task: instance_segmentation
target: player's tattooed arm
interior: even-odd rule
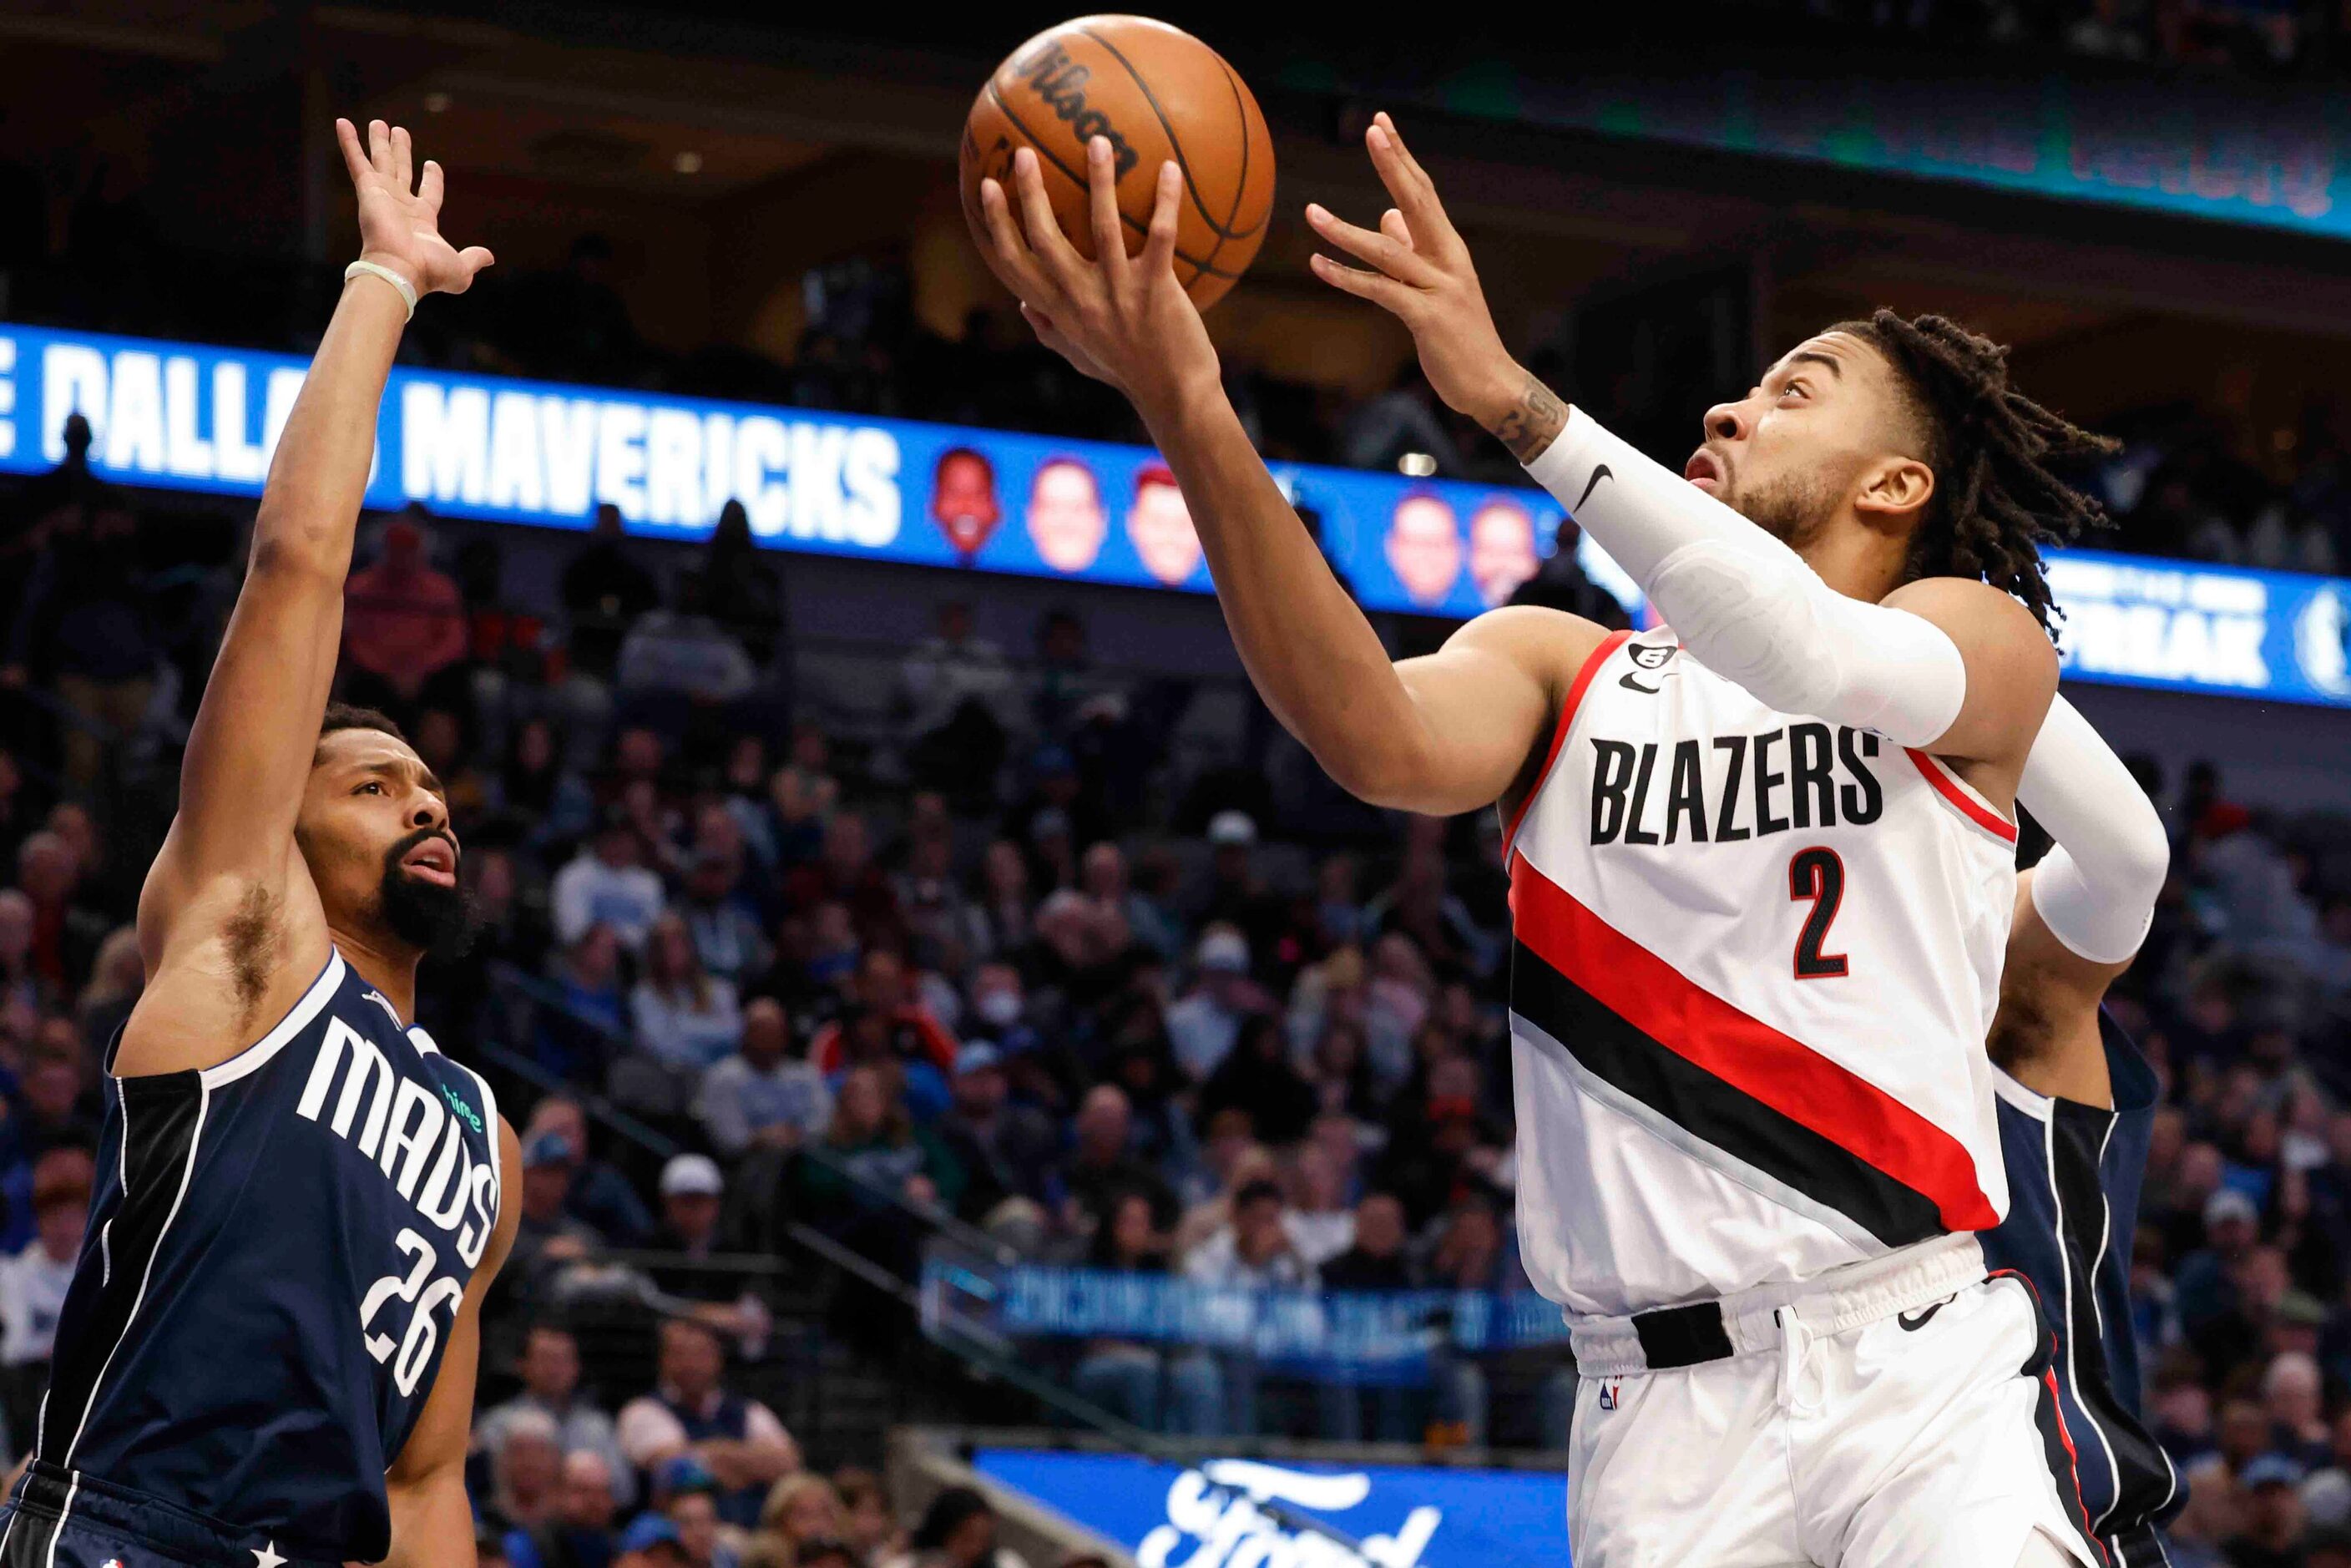
[[[1567,407],[1541,380],[1527,372],[1519,398],[1487,427],[1522,465],[1532,463],[1552,443],[1565,424]]]

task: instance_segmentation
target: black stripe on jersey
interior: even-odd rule
[[[1988,1276],[1994,1281],[2011,1278],[2023,1286],[2034,1316],[2034,1349],[2019,1371],[2036,1386],[2034,1419],[2043,1442],[2044,1457],[2066,1519],[2074,1522],[2101,1563],[2109,1562],[2105,1545],[2091,1534],[2087,1509],[2083,1498],[2071,1436],[2065,1429],[2054,1374],[2057,1343],[2040,1296],[2028,1277],[2014,1270],[2001,1270]]]
[[[122,1200],[110,1219],[105,1242],[113,1266],[99,1294],[89,1331],[75,1341],[78,1353],[54,1365],[36,1446],[37,1456],[68,1468],[79,1433],[115,1351],[125,1337],[143,1298],[162,1239],[184,1194],[201,1129],[205,1093],[199,1072],[183,1072],[111,1080],[120,1108]]]
[[[1522,942],[1515,942],[1510,985],[1510,1008],[1555,1040],[1585,1069],[1702,1141],[1848,1218],[1891,1249],[1946,1233],[1935,1201],[1821,1134],[1708,1071],[1650,1037],[1552,967]]]
[[[2097,1305],[2097,1269],[2105,1249],[2119,1245],[2127,1251],[2133,1239],[2109,1236],[2109,1210],[2102,1171],[2105,1141],[2114,1120],[2112,1112],[2060,1099],[2052,1101],[2046,1132],[2048,1173],[2059,1205],[2059,1233],[2056,1239],[2066,1272],[2064,1374],[2075,1401],[2097,1432],[2076,1434],[2077,1442],[2102,1441],[2114,1458],[2114,1497],[2096,1526],[2108,1534],[2126,1535],[2162,1511],[2178,1490],[2173,1472],[2158,1443],[2131,1413],[2110,1384],[2104,1348],[2105,1333],[2131,1333],[2132,1324],[2102,1324]]]

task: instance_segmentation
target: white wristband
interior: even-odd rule
[[[407,279],[392,269],[371,261],[360,259],[352,262],[348,266],[343,276],[347,281],[363,275],[380,278],[393,287],[402,299],[409,319],[413,319],[419,298],[416,289]]]

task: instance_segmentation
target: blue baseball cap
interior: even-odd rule
[[[699,1490],[718,1490],[719,1483],[716,1475],[701,1458],[689,1453],[674,1457],[660,1467],[656,1476],[658,1488],[672,1494]]]
[[[683,1550],[682,1537],[675,1525],[667,1518],[658,1513],[649,1511],[642,1514],[628,1526],[618,1541],[616,1551],[622,1553],[644,1552],[663,1543]]]
[[[570,1147],[561,1133],[548,1130],[534,1136],[522,1149],[525,1168],[549,1165],[569,1164],[570,1157]]]
[[[2304,1468],[2289,1455],[2273,1452],[2262,1454],[2247,1463],[2238,1476],[2239,1483],[2248,1490],[2270,1484],[2298,1486],[2304,1479]]]

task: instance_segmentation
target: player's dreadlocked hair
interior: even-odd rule
[[[1893,365],[1917,414],[1928,448],[1918,455],[1936,474],[1936,487],[1906,562],[1906,580],[1941,575],[1979,578],[2022,599],[2054,639],[2040,549],[2109,522],[2101,503],[2051,471],[2050,463],[2111,453],[2118,444],[2071,423],[2017,392],[2008,381],[2006,349],[1938,314],[1907,319],[1881,308],[1866,320],[1844,322],[1830,329],[1855,335],[1877,349]]]

